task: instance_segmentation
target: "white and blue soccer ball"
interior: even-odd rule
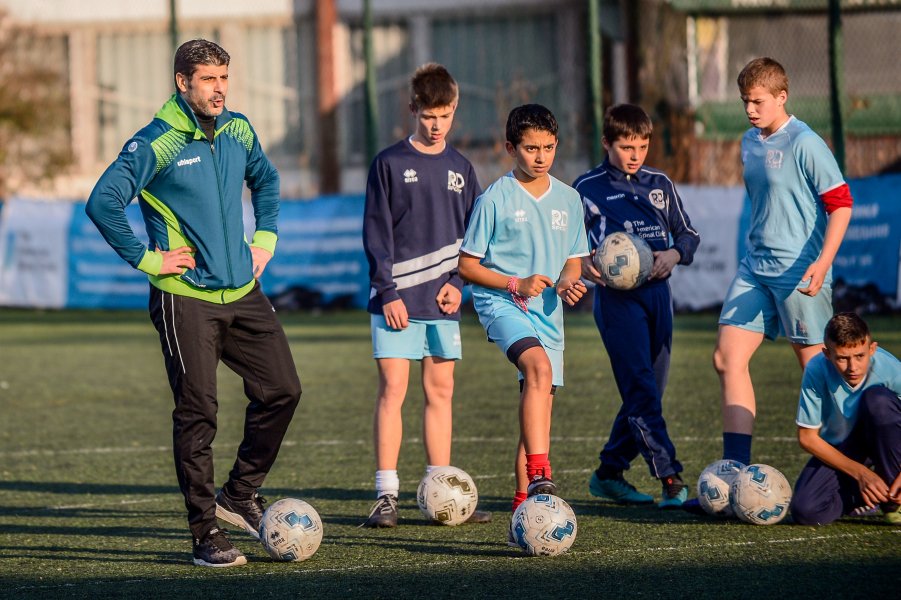
[[[647,281],[650,275],[654,260],[653,253],[646,241],[639,236],[629,232],[616,232],[606,236],[601,243],[593,257],[594,264],[605,284],[612,288],[620,290],[630,290],[638,287]]]
[[[436,467],[421,480],[417,490],[417,503],[423,515],[427,518],[435,522],[451,526],[459,525],[468,519],[478,504],[478,491],[473,479],[463,470],[453,466]]]
[[[553,495],[540,494],[527,498],[514,513],[511,525],[512,538],[526,554],[533,556],[555,556],[568,551],[577,537],[577,521],[573,510],[563,499]]]
[[[742,468],[731,484],[731,507],[737,517],[744,522],[759,525],[772,525],[780,522],[787,516],[792,495],[792,490],[788,481],[782,473],[773,467],[765,464],[752,464]]]
[[[745,465],[733,460],[718,460],[705,467],[698,478],[697,487],[697,495],[699,503],[706,513],[720,517],[730,517],[734,515],[730,502],[730,485]]]
[[[320,516],[310,504],[302,500],[291,498],[285,498],[275,502],[266,509],[262,517],[260,532],[260,540],[268,554],[276,560],[289,561],[304,561],[313,556],[319,547],[323,536],[323,526]]]

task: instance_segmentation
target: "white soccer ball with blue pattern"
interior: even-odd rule
[[[320,516],[310,504],[302,500],[291,498],[285,498],[275,502],[266,509],[262,517],[260,532],[260,540],[266,550],[273,559],[285,561],[303,561],[312,557],[319,548],[323,535],[323,526]]]
[[[569,550],[575,540],[577,533],[577,521],[573,510],[563,499],[553,495],[540,494],[527,498],[514,513],[511,525],[512,538],[526,554],[533,556],[553,556],[561,554]]]
[[[731,506],[736,516],[742,521],[757,525],[770,525],[778,523],[787,516],[792,495],[792,490],[788,481],[782,473],[773,467],[765,464],[753,464],[742,468],[731,484]]]
[[[620,290],[630,290],[638,287],[648,280],[654,261],[653,253],[647,242],[639,236],[629,232],[616,232],[606,236],[601,243],[593,257],[594,264],[605,284],[612,288]]]
[[[704,468],[698,479],[697,486],[697,496],[700,505],[708,514],[719,517],[730,517],[734,515],[730,502],[730,487],[732,482],[745,465],[733,460],[718,460]]]
[[[417,492],[417,503],[423,515],[430,520],[444,525],[455,526],[464,523],[476,508],[478,501],[478,491],[472,478],[463,470],[453,466],[443,466],[435,468],[421,480]]]

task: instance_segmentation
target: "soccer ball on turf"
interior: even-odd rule
[[[319,515],[311,505],[304,501],[292,498],[285,498],[275,502],[266,509],[262,517],[260,531],[260,540],[266,550],[273,559],[287,561],[303,561],[314,555],[320,545],[323,535],[323,526]]]
[[[714,516],[729,517],[734,514],[730,504],[730,485],[744,465],[734,460],[718,460],[706,467],[700,475],[697,484],[697,497],[702,508],[709,514]]]
[[[417,500],[419,508],[425,517],[438,523],[453,526],[461,524],[468,519],[476,508],[478,501],[478,494],[476,486],[471,477],[463,470],[452,466],[444,466],[436,468],[422,478],[417,491]]]
[[[742,468],[736,476],[730,486],[732,510],[739,519],[748,523],[760,525],[771,525],[779,522],[787,515],[792,494],[791,486],[783,474],[773,467],[765,464],[753,464]]]
[[[577,534],[577,522],[573,510],[563,499],[553,495],[540,494],[527,498],[514,513],[511,526],[513,538],[526,554],[533,556],[554,556],[564,553],[572,546]]]
[[[620,290],[628,290],[636,288],[648,280],[654,261],[653,253],[647,242],[637,235],[626,232],[615,232],[605,237],[595,253],[593,258],[594,264],[606,285],[612,288]]]

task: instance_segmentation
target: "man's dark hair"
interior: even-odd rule
[[[224,49],[214,42],[202,39],[195,39],[184,43],[177,49],[174,59],[174,76],[180,73],[190,80],[198,65],[229,66],[230,56]]]
[[[825,342],[830,345],[836,348],[843,348],[857,345],[866,342],[871,339],[869,327],[865,321],[855,313],[851,312],[842,312],[834,315],[829,321],[826,326],[824,334]]]
[[[459,93],[457,83],[444,66],[436,63],[426,63],[418,68],[412,77],[410,83],[410,102],[413,110],[422,110],[448,106],[457,102]]]
[[[530,129],[548,132],[556,138],[558,134],[558,123],[552,112],[547,108],[538,104],[527,104],[515,108],[509,113],[506,125],[506,140],[516,147],[521,141],[526,131]]]
[[[639,106],[631,104],[618,104],[608,108],[605,114],[603,124],[603,136],[608,144],[612,144],[619,138],[629,139],[634,138],[649,139],[653,131],[653,124],[647,113]]]

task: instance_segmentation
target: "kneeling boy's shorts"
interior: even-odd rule
[[[833,314],[831,285],[825,283],[816,296],[810,297],[793,288],[774,287],[764,283],[741,264],[726,296],[718,324],[735,326],[750,331],[762,333],[769,339],[775,339],[782,334],[794,343],[808,345],[822,344],[825,325]]]
[[[413,360],[420,360],[428,355],[457,361],[462,358],[462,349],[459,322],[448,320],[423,320],[409,319],[408,328],[400,330],[390,328],[383,315],[372,314],[371,319],[371,330],[374,358],[401,358]]]

